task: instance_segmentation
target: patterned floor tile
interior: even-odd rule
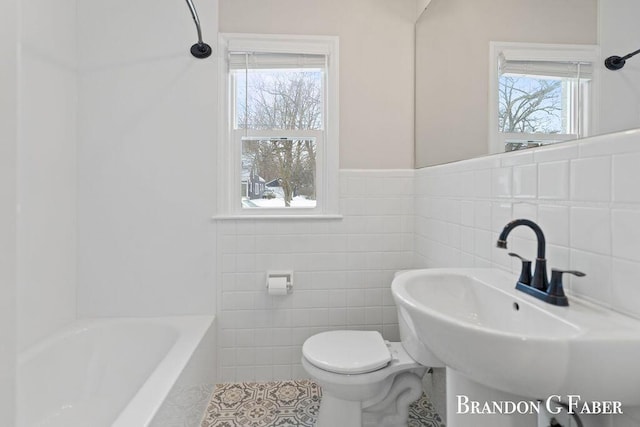
[[[318,413],[321,397],[320,387],[314,382],[309,380],[291,380],[286,381],[225,383],[216,385],[203,420],[200,427],[313,427]],[[408,427],[444,427],[442,420],[424,394],[423,397],[411,405],[409,418]]]

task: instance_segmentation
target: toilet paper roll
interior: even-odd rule
[[[267,285],[269,295],[287,295],[287,277],[269,277]]]

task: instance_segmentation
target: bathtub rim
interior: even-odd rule
[[[178,336],[155,366],[147,379],[137,388],[133,397],[120,411],[111,427],[148,426],[166,399],[169,393],[178,380],[207,333],[215,333],[215,315],[174,315],[158,317],[103,317],[79,319],[71,322],[18,354],[17,361],[18,366],[28,362],[50,346],[61,340],[86,332],[95,327],[131,323],[145,323],[170,327],[176,331]]]

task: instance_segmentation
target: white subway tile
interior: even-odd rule
[[[353,290],[349,289],[351,290],[347,290],[347,307],[362,307],[366,306],[365,295],[365,291],[358,289]]]
[[[640,261],[640,210],[613,210],[611,214],[612,216],[612,255],[618,258],[622,258],[635,261]]]
[[[383,322],[383,318],[382,307],[365,307],[365,324],[370,325],[381,325]]]
[[[461,201],[461,225],[466,226],[474,226],[474,202],[467,200]]]
[[[523,202],[519,202],[513,203],[512,208],[513,213],[512,219],[528,219],[532,221],[537,221],[538,213],[538,205],[533,203]]]
[[[474,204],[474,224],[475,228],[480,229],[487,230],[491,229],[492,225],[491,208],[491,201],[475,201]]]
[[[556,161],[558,162],[540,163],[538,166],[538,197],[542,199],[565,200],[569,199],[569,161]]]
[[[612,197],[614,202],[623,202],[640,203],[640,153],[633,153],[631,154],[617,155],[613,156],[612,162],[613,172],[613,195]]]
[[[538,224],[543,230],[547,243],[568,247],[569,245],[569,206],[547,205],[540,205],[538,208]]]
[[[636,316],[640,316],[640,306],[637,302],[640,301],[640,286],[638,286],[638,277],[640,277],[640,263],[622,260],[614,258],[612,262],[612,301],[613,305]]]
[[[365,323],[365,307],[349,307],[347,310],[347,325],[351,326],[364,325]]]
[[[529,228],[522,227],[522,229],[527,231],[526,239],[518,236],[509,237],[508,242],[508,250],[505,252],[514,252],[527,259],[534,261],[537,255],[537,241],[533,232]]]
[[[327,311],[329,316],[328,323],[331,326],[347,326],[347,308],[331,308]]]
[[[570,246],[575,249],[608,255],[611,254],[611,215],[609,209],[601,208],[594,208],[572,207],[570,213]]]
[[[571,160],[570,189],[571,200],[582,201],[608,202],[611,198],[611,157],[607,156],[601,156],[597,157],[583,158]]]
[[[638,144],[639,134],[637,129],[609,134],[605,134],[585,139],[578,144],[580,152],[580,157],[599,156],[620,153],[638,152]]]
[[[546,247],[546,254],[547,264],[549,279],[551,278],[551,269],[553,268],[562,270],[566,270],[570,268],[571,264],[570,255],[570,249],[565,246],[557,246],[549,243]]]
[[[563,144],[557,144],[541,148],[535,151],[534,156],[535,163],[553,162],[554,161],[574,159],[578,157],[578,145],[575,143],[565,143]]]
[[[533,163],[534,153],[530,150],[522,150],[518,151],[506,153],[500,156],[501,162],[501,166],[505,167],[510,166],[524,165]]]
[[[607,256],[585,252],[578,250],[571,250],[570,256],[571,260],[571,269],[581,271],[587,275],[583,277],[566,276],[563,280],[568,283],[568,288],[573,294],[583,296],[606,305],[610,304],[611,300],[611,258]]]
[[[537,197],[537,164],[526,164],[528,165],[514,166],[513,171],[513,196],[516,198],[533,198]]]
[[[493,169],[491,174],[492,178],[492,188],[491,193],[493,197],[504,198],[510,198],[512,195],[512,168],[508,167],[504,167],[502,168],[497,168]]]
[[[500,232],[506,224],[512,220],[512,204],[503,202],[494,202],[491,208],[492,216],[491,227],[490,229],[495,232]]]
[[[492,256],[492,248],[495,244],[495,241],[492,237],[492,233],[484,230],[476,229],[475,234],[475,251],[476,256],[480,257],[486,260],[491,260]]]
[[[273,368],[273,380],[280,381],[284,380],[288,380],[292,378],[292,367],[289,365],[274,365]]]
[[[473,193],[474,197],[479,198],[490,198],[492,194],[492,169],[486,169],[484,170],[477,170],[474,172],[473,185]]]
[[[461,251],[468,253],[473,253],[475,246],[475,229],[471,227],[461,227]]]

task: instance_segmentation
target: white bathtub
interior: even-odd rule
[[[175,404],[171,409],[170,396],[190,387],[200,387],[204,394],[215,382],[214,337],[213,316],[180,316],[175,317],[126,319],[122,318],[84,320],[78,321],[29,349],[18,357],[18,427],[109,427],[140,427],[169,425],[171,416],[182,420],[179,425],[198,425],[193,419],[203,414],[176,414]],[[191,410],[204,411],[205,402],[187,402],[185,406]],[[153,420],[159,411],[168,415]]]

